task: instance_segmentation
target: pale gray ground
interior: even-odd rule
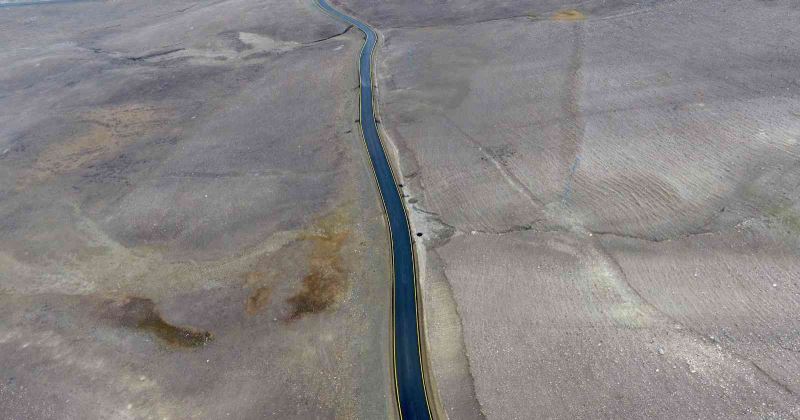
[[[446,2],[339,0],[342,5],[378,28],[385,40],[377,55],[381,120],[399,159],[416,230],[422,231],[425,310],[433,378],[438,382],[441,405],[452,419],[611,418],[800,418],[800,100],[800,4],[795,1],[588,1],[584,2],[459,0]]]
[[[381,418],[394,416],[390,353],[389,258],[384,221],[365,151],[357,130],[356,58],[362,41],[360,35],[322,14],[311,0],[264,0],[174,1],[99,1],[0,9],[0,417],[12,419],[62,419]]]

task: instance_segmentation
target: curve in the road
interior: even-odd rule
[[[377,128],[373,105],[372,59],[377,40],[377,33],[366,24],[331,7],[326,0],[318,0],[319,7],[332,16],[358,28],[365,36],[365,41],[360,53],[359,66],[360,94],[360,126],[372,164],[387,217],[391,237],[394,279],[393,305],[394,347],[394,364],[397,401],[401,418],[405,420],[430,419],[431,415],[425,389],[421,350],[416,290],[416,275],[413,254],[411,233],[402,197],[382,144]]]

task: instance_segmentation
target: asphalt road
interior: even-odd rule
[[[360,55],[359,74],[361,90],[360,105],[360,114],[362,131],[376,177],[388,219],[391,236],[394,267],[394,330],[395,372],[399,410],[403,419],[430,419],[430,413],[425,392],[420,352],[416,297],[416,280],[415,276],[411,234],[400,192],[383,148],[377,129],[373,106],[372,74],[371,69],[373,52],[377,41],[377,35],[368,25],[338,11],[323,0],[319,0],[320,7],[333,16],[355,26],[365,34],[366,39]]]

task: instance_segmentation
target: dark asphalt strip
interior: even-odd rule
[[[366,24],[342,13],[332,7],[324,0],[318,0],[321,8],[332,16],[356,27],[364,33],[366,39],[361,51],[359,63],[360,95],[360,119],[363,134],[387,215],[392,245],[394,276],[394,341],[395,375],[398,402],[401,418],[405,420],[430,419],[430,413],[425,391],[421,359],[417,313],[416,284],[411,234],[403,202],[379,136],[373,109],[372,57],[377,41],[377,34]]]

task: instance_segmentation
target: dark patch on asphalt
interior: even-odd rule
[[[194,348],[204,346],[214,339],[210,332],[187,327],[173,325],[164,320],[156,308],[154,302],[150,299],[138,297],[128,297],[122,300],[110,302],[108,309],[108,316],[125,328],[143,331],[153,334],[170,346],[184,348]]]

